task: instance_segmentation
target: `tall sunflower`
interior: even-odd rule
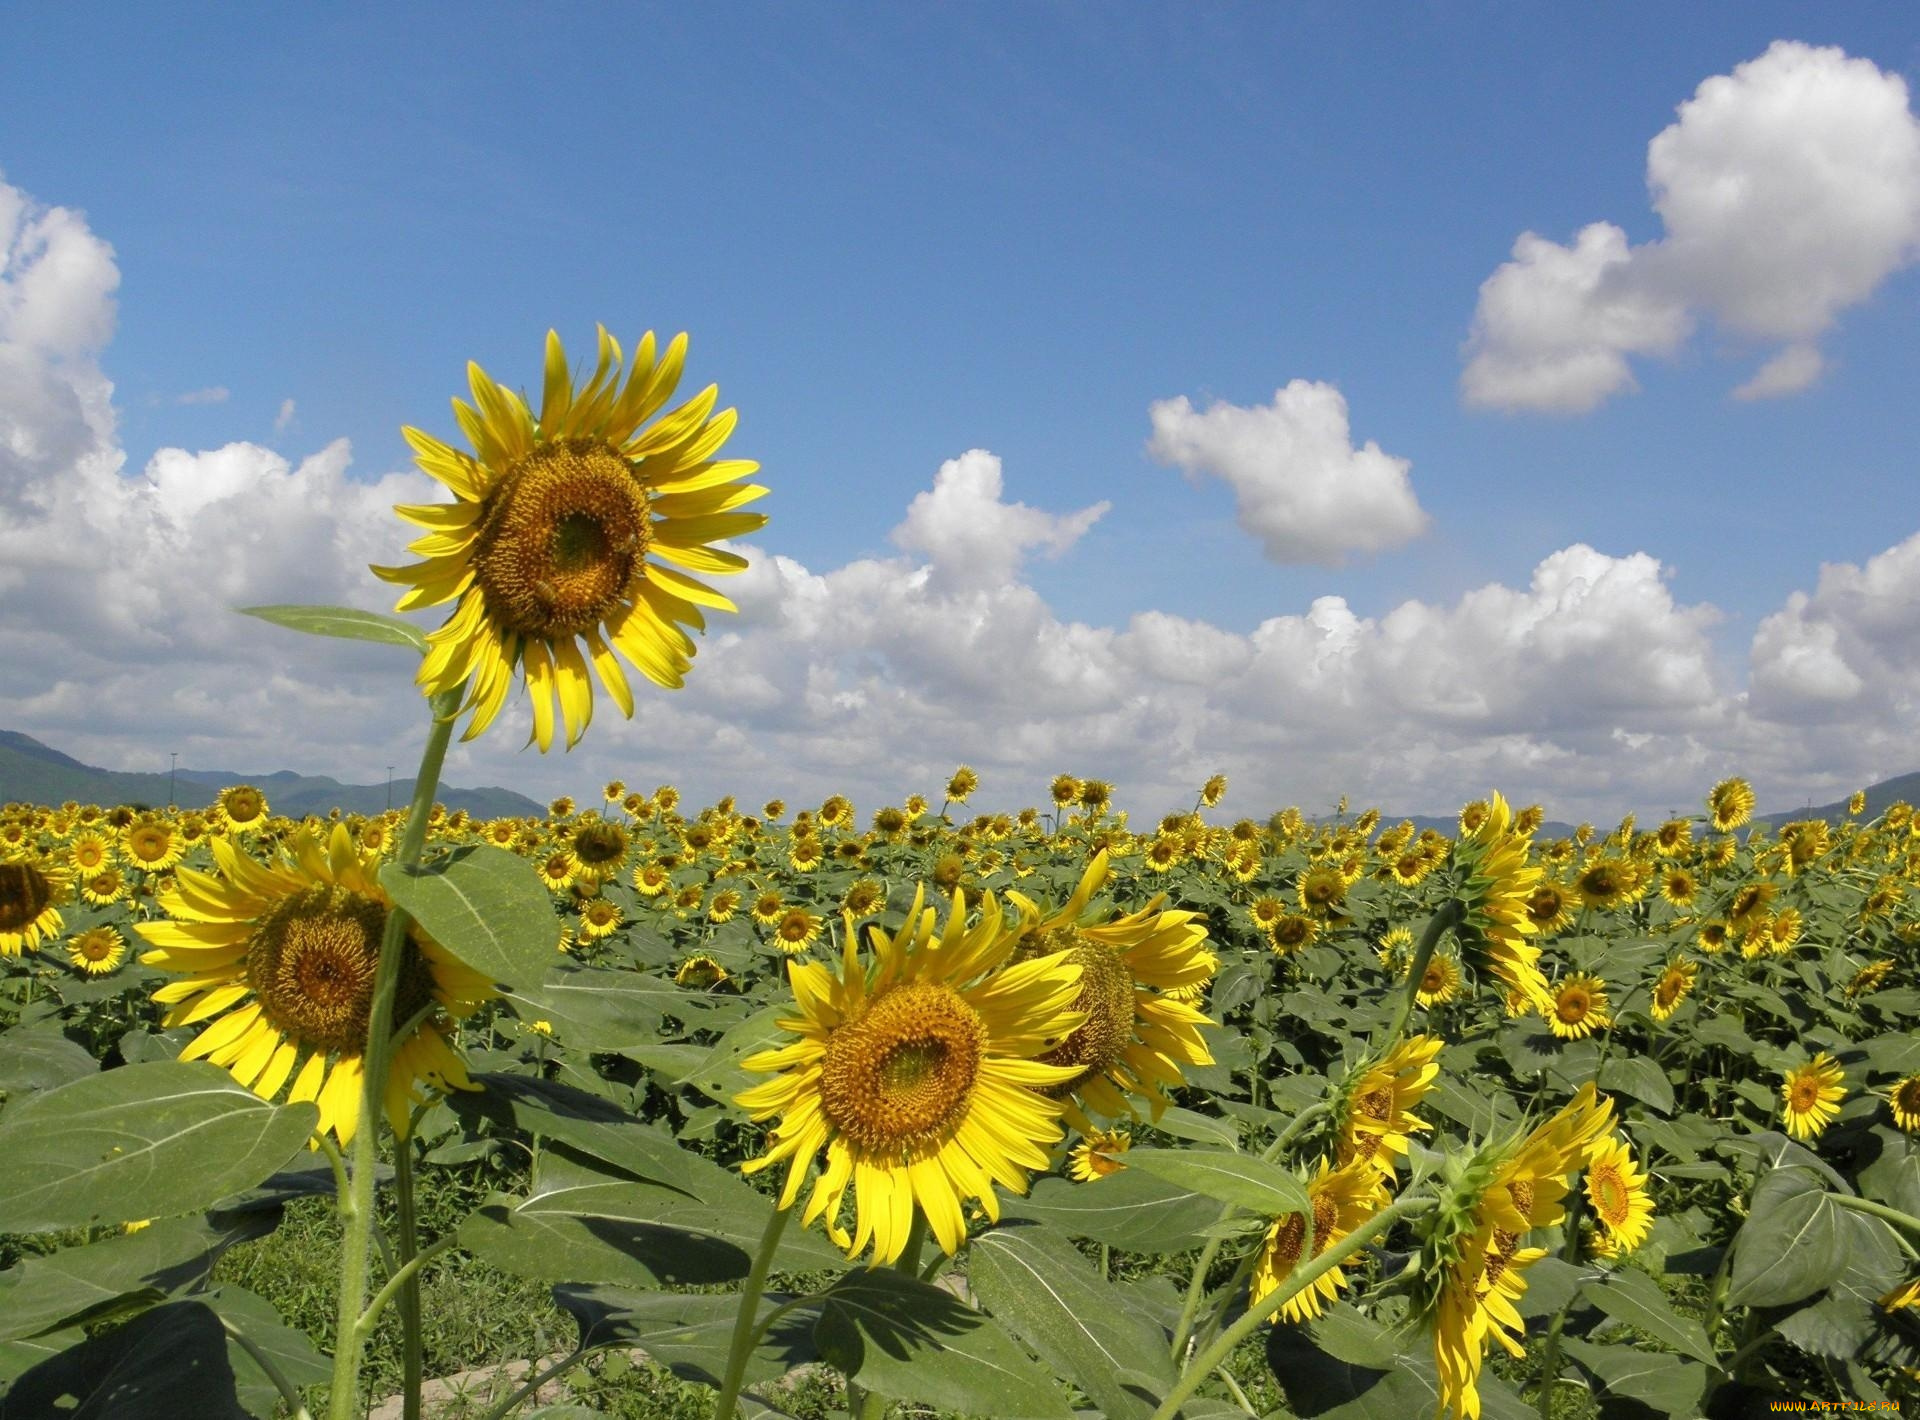
[[[1311,1257],[1347,1236],[1386,1205],[1390,1197],[1379,1173],[1363,1160],[1335,1169],[1323,1156],[1307,1191],[1311,1206]],[[1282,1285],[1301,1262],[1307,1241],[1308,1216],[1294,1212],[1269,1226],[1250,1273],[1250,1303],[1256,1303]],[[1333,1301],[1347,1280],[1341,1268],[1335,1266],[1282,1305],[1280,1316],[1291,1323],[1320,1317],[1324,1302]]]
[[[376,576],[409,587],[397,610],[458,603],[448,621],[435,632],[416,679],[427,695],[467,687],[460,712],[473,711],[464,739],[481,734],[499,713],[519,668],[533,704],[533,740],[544,753],[553,743],[556,693],[568,749],[579,740],[591,716],[594,697],[586,660],[624,715],[632,717],[632,693],[615,651],[664,688],[680,687],[696,648],[682,627],[705,629],[702,607],[733,611],[731,602],[686,573],[738,573],[746,559],[709,544],[763,527],[765,515],[736,511],[767,490],[737,481],[758,469],[756,462],[713,458],[737,423],[733,409],[713,413],[718,387],[710,386],[642,431],[673,393],[685,360],[686,336],[677,336],[657,359],[652,332],[641,339],[622,383],[623,352],[602,327],[596,373],[576,391],[558,334],[548,334],[543,395],[537,416],[523,396],[493,381],[476,363],[467,367],[475,405],[454,400],[455,418],[475,450],[466,454],[413,427],[403,430],[423,470],[453,491],[453,505],[398,505],[400,517],[428,530],[408,547],[426,561],[406,567],[373,567]]]
[[[1547,983],[1539,968],[1540,948],[1527,939],[1541,932],[1541,925],[1529,911],[1530,900],[1542,877],[1542,869],[1529,863],[1530,838],[1511,830],[1511,811],[1503,796],[1495,791],[1473,830],[1457,842],[1453,850],[1465,868],[1462,892],[1467,914],[1460,934],[1495,977],[1530,1006],[1545,1013],[1552,1005]]]
[[[320,1107],[319,1128],[346,1146],[361,1122],[362,1061],[368,1034],[376,968],[391,901],[376,880],[375,861],[360,854],[345,824],[335,824],[326,841],[303,829],[275,864],[262,866],[224,839],[210,840],[218,875],[182,868],[158,902],[171,920],[134,924],[150,947],[141,962],[186,975],[156,990],[168,1027],[210,1022],[181,1052],[181,1059],[207,1058],[264,1099],[275,1099],[291,1077],[289,1101],[312,1100]],[[421,1081],[436,1089],[473,1088],[460,1058],[447,1041],[448,1020],[467,1016],[494,993],[491,985],[415,926],[408,928],[393,1015],[396,1030],[409,1028],[393,1049],[384,1107],[396,1133],[404,1135]]]
[[[797,1014],[778,1023],[799,1039],[745,1059],[744,1068],[773,1075],[735,1098],[758,1121],[780,1115],[765,1154],[742,1165],[745,1173],[787,1163],[780,1207],[792,1206],[816,1158],[826,1156],[803,1216],[806,1224],[824,1216],[833,1239],[855,1257],[872,1245],[875,1264],[894,1262],[905,1248],[916,1206],[946,1253],[956,1252],[967,1234],[960,1201],[971,1196],[997,1222],[996,1184],[1024,1194],[1029,1171],[1047,1167],[1046,1148],[1061,1138],[1061,1104],[1039,1092],[1078,1073],[1038,1058],[1085,1019],[1074,1007],[1081,973],[1062,953],[1009,964],[1019,935],[990,893],[969,928],[964,894],[956,893],[942,932],[933,933],[934,912],[918,892],[902,926],[891,936],[871,925],[872,965],[862,958],[857,926],[847,920],[838,975],[823,963],[794,960],[787,966]],[[848,1186],[854,1188],[855,1228],[850,1237],[838,1220]]]
[[[1440,1074],[1436,1058],[1445,1042],[1437,1036],[1415,1035],[1399,1042],[1383,1058],[1363,1066],[1348,1077],[1334,1118],[1340,1132],[1336,1156],[1340,1166],[1361,1159],[1390,1181],[1395,1175],[1397,1158],[1407,1152],[1411,1134],[1430,1131],[1432,1124],[1413,1113]]]
[[[1064,952],[1083,971],[1077,1009],[1085,1013],[1085,1022],[1042,1059],[1075,1069],[1051,1090],[1068,1101],[1066,1120],[1084,1132],[1092,1127],[1085,1110],[1112,1117],[1134,1114],[1128,1095],[1144,1097],[1155,1119],[1170,1101],[1165,1091],[1182,1083],[1181,1065],[1209,1065],[1213,1059],[1197,1028],[1211,1022],[1200,1008],[1171,994],[1209,981],[1218,960],[1206,949],[1207,929],[1203,913],[1163,910],[1166,894],[1155,895],[1142,909],[1105,919],[1089,906],[1109,874],[1109,857],[1104,850],[1095,855],[1067,902],[1049,914],[1017,890],[1007,894],[1024,917],[1016,961]]]

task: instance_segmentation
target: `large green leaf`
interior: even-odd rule
[[[516,985],[508,994],[516,1014],[524,1021],[546,1020],[556,1038],[577,1050],[612,1053],[661,1044],[662,1016],[671,1011],[683,1020],[707,1011],[709,999],[684,990],[664,978],[647,977],[631,971],[584,967],[568,963],[551,966],[534,984]],[[555,920],[549,907],[548,921]]]
[[[229,1283],[193,1298],[213,1308],[229,1334],[228,1358],[235,1375],[236,1393],[249,1411],[257,1415],[274,1415],[282,1394],[253,1355],[254,1350],[266,1356],[289,1382],[300,1388],[328,1382],[332,1364],[302,1331],[287,1326],[274,1307],[261,1296]]]
[[[68,1348],[21,1374],[6,1393],[3,1411],[8,1419],[59,1415],[66,1420],[247,1420],[235,1391],[235,1377],[227,1355],[227,1335],[214,1312],[198,1301],[183,1301],[147,1310],[116,1330]]]
[[[815,1329],[815,1343],[821,1357],[869,1390],[891,1399],[1004,1420],[1071,1420],[1064,1392],[994,1321],[962,1304],[950,1293],[891,1269],[859,1269],[843,1275],[825,1294]]]
[[[1070,1236],[1098,1241],[1126,1251],[1149,1254],[1176,1252],[1198,1246],[1202,1233],[1214,1220],[1218,1210],[1205,1194],[1129,1168],[1114,1175],[1081,1184],[1053,1176],[1037,1181],[1028,1197],[1008,1197],[1002,1202],[1004,1217],[1030,1219],[1054,1225]]]
[[[1755,1188],[1748,1215],[1734,1241],[1728,1297],[1729,1305],[1779,1306],[1797,1302],[1825,1288],[1838,1278],[1846,1265],[1845,1239],[1838,1220],[1840,1210],[1827,1195],[1827,1180],[1812,1169],[1794,1165],[1770,1169]]]
[[[561,930],[548,892],[530,861],[505,849],[486,844],[465,845],[428,863],[409,867],[390,861],[380,868],[380,882],[395,903],[413,917],[428,934],[466,964],[496,982],[515,988],[538,983],[554,964]]]
[[[1887,1319],[1877,1300],[1894,1289],[1906,1273],[1905,1257],[1890,1226],[1882,1220],[1844,1209],[1836,1221],[1845,1265],[1821,1297],[1776,1322],[1777,1333],[1802,1350],[1841,1361],[1859,1356]]]
[[[1345,1303],[1336,1304],[1308,1328],[1281,1323],[1270,1330],[1265,1353],[1291,1413],[1305,1420],[1423,1420],[1437,1412],[1439,1386],[1430,1336],[1422,1329],[1392,1332]],[[1533,1411],[1497,1378],[1483,1371],[1479,1385],[1483,1420],[1532,1420]]]
[[[721,1294],[639,1292],[617,1286],[555,1286],[554,1300],[577,1321],[582,1348],[635,1344],[681,1377],[717,1387],[724,1375],[741,1298],[736,1291]],[[796,1367],[818,1359],[812,1341],[813,1319],[801,1308],[778,1319],[748,1357],[744,1378],[748,1385],[778,1379]],[[757,1320],[791,1299],[787,1294],[767,1293],[760,1298]]]
[[[5,1051],[0,1053],[0,1095],[12,1096],[52,1088],[97,1072],[99,1067],[92,1055],[65,1036],[57,1024],[45,1023],[34,1027],[8,1031],[5,1035]]]
[[[68,1326],[101,1322],[123,1312],[136,1310],[205,1281],[222,1250],[233,1243],[266,1234],[277,1220],[266,1214],[228,1215],[229,1227],[214,1227],[202,1216],[165,1219],[145,1229],[29,1258],[0,1274],[0,1340],[25,1339]]]
[[[1712,1372],[1704,1365],[1669,1354],[1647,1351],[1635,1346],[1605,1345],[1565,1337],[1561,1344],[1568,1355],[1589,1373],[1606,1393],[1637,1402],[1660,1413],[1692,1420],[1701,1414],[1703,1396]]]
[[[1709,1365],[1718,1363],[1715,1351],[1699,1321],[1676,1314],[1659,1284],[1651,1276],[1631,1268],[1622,1268],[1600,1283],[1589,1283],[1584,1289],[1585,1298],[1613,1319],[1631,1325],[1672,1350]]]
[[[236,1083],[227,1071],[206,1063],[173,1061],[134,1065],[90,1076],[16,1102],[0,1120],[0,1232],[31,1232],[168,1217],[204,1208],[271,1175],[308,1141],[319,1116],[311,1102],[275,1107]]]
[[[522,1276],[554,1282],[601,1283],[652,1289],[660,1286],[726,1282],[745,1277],[764,1230],[765,1213],[738,1206],[737,1198],[695,1199],[668,1187],[607,1177],[550,1151],[544,1155],[532,1193],[520,1198],[496,1195],[459,1226],[460,1243],[490,1263]],[[775,1256],[776,1268],[798,1271],[845,1266],[844,1256],[822,1237],[790,1225]]]
[[[1165,1335],[1160,1326],[1105,1282],[1070,1243],[1039,1225],[1013,1224],[989,1231],[971,1242],[967,1278],[977,1298],[998,1321],[1044,1360],[1072,1379],[1109,1420],[1149,1416],[1176,1380]]]
[[[1665,1071],[1653,1060],[1644,1056],[1621,1055],[1609,1058],[1600,1067],[1596,1083],[1600,1092],[1616,1094],[1629,1101],[1636,1101],[1664,1115],[1671,1115],[1675,1105],[1675,1093]]]
[[[423,654],[429,647],[424,634],[418,627],[394,615],[351,608],[313,605],[269,605],[237,609],[243,614],[303,633],[407,646]]]
[[[1217,1150],[1140,1148],[1128,1151],[1125,1172],[1142,1172],[1270,1219],[1311,1211],[1312,1205],[1305,1186],[1291,1172],[1257,1157]]]

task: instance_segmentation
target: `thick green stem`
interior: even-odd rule
[[[369,1302],[362,1313],[358,1324],[364,1336],[370,1336],[380,1314],[396,1295],[403,1294],[410,1284],[417,1284],[419,1274],[433,1259],[457,1246],[457,1235],[449,1234],[436,1240],[418,1252],[390,1276]]]
[[[1183,1371],[1179,1379],[1149,1420],[1171,1420],[1201,1383],[1229,1358],[1242,1341],[1278,1313],[1286,1303],[1401,1220],[1433,1209],[1436,1200],[1426,1198],[1400,1199],[1308,1263],[1297,1267],[1285,1282],[1252,1307],[1214,1341]]]
[[[746,1365],[756,1337],[756,1315],[774,1254],[792,1209],[776,1207],[770,1216],[741,1294],[725,1372],[714,1412],[715,1420],[733,1420]]]
[[[1399,1041],[1406,1028],[1432,956],[1444,934],[1464,921],[1464,909],[1458,898],[1451,898],[1439,908],[1429,922],[1416,948],[1409,967],[1408,980],[1399,1005],[1384,1039],[1375,1048],[1382,1059]]]
[[[397,1226],[396,1248],[398,1265],[388,1283],[399,1282],[398,1304],[403,1334],[403,1420],[420,1420],[421,1388],[423,1380],[423,1367],[417,1235],[414,1201],[412,1139],[403,1137],[395,1142]],[[389,1289],[384,1287],[375,1301]]]
[[[397,992],[408,917],[396,907],[387,914],[369,1014],[368,1039],[362,1062],[363,1086],[359,1121],[352,1141],[350,1187],[341,1209],[344,1225],[330,1412],[332,1420],[354,1420],[359,1404],[359,1371],[365,1338],[359,1323],[368,1283],[378,1145],[392,1045],[393,1008]],[[396,861],[406,867],[420,862],[430,812],[453,727],[460,693],[446,692],[431,701],[433,720],[415,782],[414,792]]]
[[[1920,1234],[1920,1218],[1874,1201],[1849,1195],[1829,1193],[1825,1196],[1836,1205],[1869,1215],[1900,1229]]]

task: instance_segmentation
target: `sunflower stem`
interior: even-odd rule
[[[1383,1056],[1397,1045],[1406,1028],[1433,954],[1444,934],[1464,921],[1464,911],[1459,898],[1451,898],[1440,907],[1429,921],[1410,962],[1407,984],[1386,1036],[1379,1049]]]
[[[403,1333],[403,1420],[419,1420],[423,1371],[417,1231],[413,1182],[412,1140],[400,1137],[395,1143],[397,1226],[396,1250],[398,1266],[373,1302],[377,1302],[398,1281],[398,1303]],[[375,1314],[371,1302],[362,1319]]]
[[[1861,1212],[1878,1219],[1894,1227],[1920,1235],[1920,1218],[1874,1201],[1850,1195],[1829,1193],[1825,1196],[1835,1205]]]
[[[756,1338],[756,1315],[773,1257],[791,1212],[791,1207],[775,1207],[768,1221],[742,1291],[721,1388],[715,1405],[714,1420],[733,1420],[747,1362]]]
[[[387,914],[369,1013],[368,1037],[362,1063],[363,1085],[359,1119],[352,1141],[350,1187],[341,1209],[344,1225],[330,1412],[333,1420],[353,1420],[359,1405],[359,1371],[366,1337],[359,1324],[367,1296],[378,1146],[392,1046],[393,1008],[397,994],[408,916],[396,907]],[[405,867],[417,864],[421,857],[429,815],[452,732],[461,693],[455,689],[431,699],[432,719],[396,861]],[[417,1415],[419,1384],[418,1333],[410,1338],[407,1358],[409,1415]]]
[[[1438,1204],[1434,1198],[1401,1198],[1303,1266],[1297,1267],[1288,1280],[1251,1307],[1215,1340],[1188,1366],[1149,1420],[1171,1420],[1202,1382],[1230,1357],[1241,1341],[1280,1312],[1286,1303],[1403,1219],[1431,1210]]]

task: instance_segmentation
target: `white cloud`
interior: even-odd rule
[[[1272,404],[1245,409],[1220,400],[1198,413],[1184,395],[1150,405],[1153,434],[1147,449],[1155,459],[1181,467],[1190,476],[1213,475],[1233,489],[1238,525],[1260,540],[1272,562],[1340,565],[1350,552],[1374,552],[1398,546],[1420,535],[1428,525],[1407,478],[1411,461],[1384,453],[1371,439],[1359,449],[1352,445],[1346,400],[1334,385],[1297,379],[1276,392]]]
[[[293,422],[296,411],[296,401],[290,397],[284,399],[280,404],[273,423],[273,430],[275,434],[283,433]]]
[[[1648,148],[1648,183],[1665,234],[1635,247],[1613,223],[1590,224],[1569,248],[1526,232],[1515,245],[1513,258],[1482,285],[1462,378],[1463,397],[1472,405],[1513,410],[1579,413],[1634,385],[1627,356],[1672,353],[1685,340],[1694,313],[1710,315],[1726,332],[1788,347],[1735,393],[1740,399],[1778,397],[1810,386],[1822,368],[1814,339],[1920,252],[1920,123],[1909,110],[1906,81],[1842,50],[1779,40],[1758,58],[1705,81]]]
[[[183,406],[210,405],[225,403],[229,400],[231,392],[226,386],[211,386],[179,394],[172,403]]]
[[[936,584],[955,589],[984,588],[1000,585],[1014,577],[1030,548],[1040,548],[1054,558],[1066,552],[1112,505],[1105,500],[1068,515],[1050,515],[1021,503],[1001,503],[1003,480],[1001,459],[983,449],[974,449],[941,465],[931,490],[918,494],[909,505],[905,520],[891,532],[891,540],[902,549],[927,554]]]
[[[1737,400],[1748,401],[1776,398],[1800,392],[1815,383],[1824,372],[1826,365],[1823,355],[1816,347],[1805,345],[1792,345],[1783,349],[1765,363],[1751,378],[1734,389],[1731,396]]]
[[[941,466],[894,531],[900,554],[818,569],[751,547],[748,572],[723,582],[741,614],[715,616],[683,692],[642,692],[631,723],[606,704],[574,754],[521,752],[530,716],[519,694],[492,732],[449,753],[449,783],[510,785],[536,798],[592,794],[605,779],[679,783],[693,801],[782,794],[795,804],[846,791],[866,810],[937,786],[963,760],[983,773],[982,807],[1038,802],[1059,770],[1111,779],[1138,821],[1186,804],[1210,773],[1233,777],[1227,811],[1262,815],[1289,801],[1324,809],[1342,792],[1399,811],[1444,811],[1495,786],[1569,818],[1689,804],[1723,773],[1748,772],[1771,803],[1835,791],[1913,767],[1920,660],[1920,534],[1860,566],[1832,565],[1756,633],[1747,683],[1712,654],[1713,607],[1676,598],[1670,571],[1645,553],[1615,556],[1578,544],[1542,557],[1525,586],[1486,585],[1445,604],[1410,600],[1371,616],[1330,595],[1241,632],[1153,609],[1111,626],[1062,619],[1020,575],[1028,554],[1067,555],[1106,505],[1061,514],[1008,499],[1000,460],[978,449]],[[129,476],[94,355],[111,324],[112,255],[75,217],[47,228],[69,249],[68,280],[26,279],[32,259],[0,271],[0,335],[20,381],[0,388],[0,422],[59,432],[75,450],[58,464],[8,455],[0,516],[0,722],[106,766],[163,768],[170,749],[187,765],[255,772],[283,767],[371,783],[416,758],[426,717],[404,654],[392,648],[298,636],[234,614],[232,607],[293,600],[391,606],[364,564],[403,560],[393,502],[439,501],[422,474],[353,478],[344,440],[295,461],[246,441],[207,451],[163,450]],[[1336,395],[1297,385],[1321,415],[1321,466],[1359,463],[1404,479],[1405,461],[1352,447]],[[0,185],[12,232],[38,210]]]

